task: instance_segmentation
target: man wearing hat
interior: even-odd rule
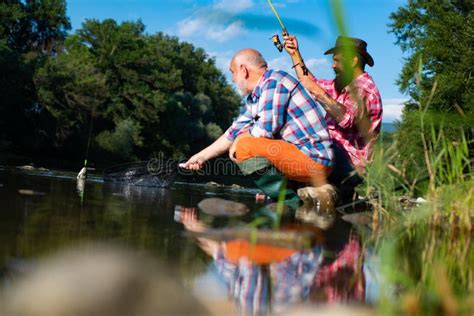
[[[367,43],[361,39],[339,36],[334,47],[324,53],[333,55],[333,62],[332,67],[336,76],[333,80],[316,79],[310,71],[305,75],[300,60],[297,56],[298,44],[296,37],[288,35],[285,37],[285,48],[291,57],[298,77],[302,84],[323,107],[326,111],[326,118],[330,134],[335,144],[336,164],[333,174],[334,182],[344,182],[352,169],[362,173],[370,159],[374,143],[380,132],[382,116],[382,103],[380,94],[372,78],[365,70],[365,66],[374,66],[374,60],[367,51]]]

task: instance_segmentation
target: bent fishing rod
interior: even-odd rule
[[[277,19],[282,29],[282,35],[285,36],[289,35],[289,34],[281,19],[280,18],[278,13],[272,3],[271,0],[267,0],[268,3],[273,12]],[[292,68],[299,66],[301,67],[304,75],[307,76],[308,74],[308,70],[303,60],[299,51],[300,50],[296,50],[295,54],[297,61],[297,62]],[[275,46],[279,51],[280,52],[282,52],[284,45],[280,40],[278,34],[274,34],[271,38]]]

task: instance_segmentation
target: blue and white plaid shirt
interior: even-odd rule
[[[332,143],[325,120],[325,111],[311,97],[296,78],[284,71],[268,69],[262,76],[253,91],[247,98],[245,103],[242,107],[240,114],[225,134],[228,140],[234,141],[237,136],[244,132],[249,131],[252,136],[276,139],[281,139],[295,145],[300,150],[316,162],[326,166],[333,166],[333,152],[331,147]]]

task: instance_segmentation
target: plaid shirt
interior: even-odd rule
[[[318,163],[327,166],[333,166],[333,153],[331,148],[332,144],[324,117],[324,111],[310,96],[297,79],[284,71],[268,69],[263,75],[252,92],[247,98],[238,117],[226,132],[227,139],[234,141],[237,136],[246,131],[250,131],[251,135],[255,137],[263,137],[275,139],[281,139],[295,145],[305,154]]]
[[[237,306],[238,314],[255,315],[281,314],[292,305],[308,302],[315,303],[330,303],[335,304],[365,302],[365,277],[363,267],[363,252],[358,235],[352,235],[345,243],[336,249],[332,255],[328,256],[323,252],[320,246],[315,246],[309,251],[299,251],[282,261],[263,266],[252,263],[247,257],[243,257],[235,264],[226,259],[222,248],[213,256],[216,272],[227,288],[230,297]]]
[[[347,153],[353,165],[358,169],[364,169],[366,164],[370,159],[373,145],[380,132],[382,117],[382,103],[380,94],[373,80],[369,74],[364,73],[353,81],[351,85],[346,86],[340,94],[336,92],[334,80],[315,80],[333,99],[346,107],[346,113],[342,121],[339,124],[326,113],[326,119],[330,134],[334,142],[344,149]],[[371,138],[370,142],[366,142],[363,135],[358,131],[357,124],[364,115],[368,117],[370,122],[369,131]],[[359,98],[366,107],[358,107],[353,95],[359,96]],[[354,94],[350,89],[355,89]]]

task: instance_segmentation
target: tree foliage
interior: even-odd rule
[[[426,175],[425,160],[425,150],[422,139],[426,139],[429,147],[438,141],[432,135],[440,135],[453,144],[459,144],[463,136],[472,142],[474,119],[474,87],[472,78],[474,67],[474,2],[458,0],[409,0],[407,4],[391,14],[391,31],[396,37],[396,42],[407,55],[398,83],[402,92],[407,93],[411,98],[404,110],[401,122],[399,122],[395,139],[398,151],[397,167],[412,181]]]
[[[66,34],[70,27],[65,0],[41,0],[15,1],[11,0],[0,3],[0,140],[0,149],[30,155],[53,155],[62,159],[79,161],[84,158],[91,124],[93,124],[91,150],[96,159],[118,160],[145,159],[160,152],[175,158],[185,156],[212,141],[229,125],[238,108],[240,100],[204,50],[161,33],[145,34],[145,27],[141,21],[117,23],[113,20],[86,20],[80,29],[71,34]]]
[[[29,153],[33,150],[41,148],[40,142],[46,135],[39,125],[46,117],[40,111],[41,106],[37,103],[36,92],[33,77],[36,70],[47,58],[61,49],[61,44],[66,36],[66,32],[70,27],[69,20],[65,14],[65,1],[59,0],[31,1],[10,0],[0,2],[0,74],[0,135],[0,149],[17,150]]]
[[[141,21],[118,24],[112,20],[87,20],[81,29],[66,39],[64,53],[48,60],[35,77],[41,104],[54,116],[56,123],[56,144],[60,147],[76,135],[87,136],[88,118],[91,114],[96,125],[94,134],[98,136],[96,145],[120,158],[129,158],[132,153],[143,158],[161,152],[171,157],[183,156],[210,142],[216,135],[216,124],[222,131],[228,124],[239,104],[239,99],[227,84],[224,77],[203,50],[160,33],[151,36],[143,33],[145,28]],[[122,146],[129,155],[119,154],[117,150],[121,141],[112,139],[123,137],[124,121],[133,130],[132,145]],[[108,142],[106,136],[112,138]]]
[[[419,103],[428,99],[435,81],[437,81],[437,87],[430,105],[434,110],[451,111],[474,112],[474,85],[473,81],[474,59],[474,2],[459,0],[409,0],[407,5],[401,7],[389,17],[393,20],[390,25],[391,31],[397,38],[396,42],[408,56],[406,60],[398,81],[401,91],[407,93]],[[420,62],[422,66],[421,77],[417,84],[417,75]]]

